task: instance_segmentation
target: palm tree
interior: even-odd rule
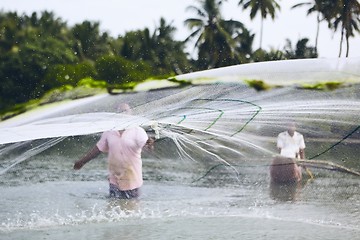
[[[253,20],[259,11],[261,15],[261,20],[260,41],[260,50],[262,46],[263,25],[263,20],[267,18],[268,14],[270,15],[273,20],[275,19],[275,15],[277,8],[280,12],[280,5],[274,0],[240,0],[238,4],[243,6],[243,9],[251,8],[250,17]]]
[[[242,63],[246,63],[250,62],[253,54],[253,50],[252,47],[255,34],[251,33],[249,30],[244,27],[242,30],[242,32],[237,35],[238,36],[233,39],[236,41],[236,46],[237,44],[236,50],[239,55],[239,62]]]
[[[341,31],[341,38],[340,43],[339,58],[342,53],[342,46],[344,37],[345,35],[347,49],[346,50],[346,58],[349,54],[349,38],[354,36],[354,30],[360,32],[360,4],[358,0],[336,0],[337,6],[334,14],[328,14],[328,20],[336,31],[340,25]],[[334,11],[330,11],[330,13],[332,12]]]
[[[313,13],[317,13],[317,27],[315,41],[315,51],[317,52],[318,41],[319,33],[320,22],[324,20],[325,16],[321,17],[322,13],[322,9],[324,1],[322,0],[311,0],[313,1],[300,3],[293,6],[292,5],[292,9],[299,7],[306,6],[306,5],[311,7],[307,10],[307,15],[309,15]]]
[[[318,55],[315,49],[315,47],[309,46],[307,45],[309,40],[308,38],[302,38],[297,41],[295,48],[293,48],[291,41],[288,39],[286,39],[286,44],[284,48],[285,56],[286,59],[299,59],[310,58],[314,58],[318,57]]]
[[[166,71],[170,69],[177,74],[181,74],[188,66],[188,61],[187,56],[184,51],[185,43],[181,41],[174,41],[174,35],[176,31],[176,27],[172,26],[172,23],[168,24],[163,17],[160,20],[160,24],[155,30],[152,37],[153,49],[155,53],[156,59],[157,60],[153,60],[156,65],[158,69],[162,69]]]
[[[183,73],[189,65],[186,53],[184,51],[185,46],[183,41],[175,41],[173,36],[176,30],[176,28],[166,22],[164,18],[161,17],[159,27],[158,25],[152,34],[148,29],[127,32],[123,38],[123,43],[120,54],[126,58],[133,61],[142,60],[149,62],[154,68],[158,74],[167,74],[172,71],[179,74]]]
[[[201,7],[193,6],[189,6],[186,10],[192,10],[197,14],[197,18],[190,18],[185,20],[185,25],[187,25],[190,30],[194,30],[185,41],[197,37],[194,47],[198,48],[198,61],[201,69],[225,66],[236,62],[236,46],[233,34],[236,34],[238,29],[243,28],[243,24],[237,21],[229,20],[223,20],[220,11],[220,6],[223,1],[211,0],[197,0]]]
[[[29,29],[33,29],[36,28],[38,32],[38,34],[42,36],[47,35],[61,39],[64,41],[69,41],[70,34],[67,33],[67,27],[66,22],[63,22],[61,18],[57,18],[53,12],[43,11],[39,17],[35,11],[30,17],[24,16],[25,21]]]
[[[111,51],[108,44],[110,38],[107,32],[101,33],[100,28],[100,22],[91,22],[86,20],[80,24],[76,24],[72,29],[72,34],[76,41],[76,45],[75,47],[76,51],[84,61],[86,59],[94,60],[103,55],[109,54]]]

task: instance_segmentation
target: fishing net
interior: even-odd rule
[[[154,81],[138,85],[134,92],[111,95],[106,94],[40,108],[0,123],[1,132],[0,141],[0,173],[2,177],[16,170],[21,172],[21,164],[43,154],[52,154],[72,157],[74,161],[96,142],[101,132],[113,129],[121,130],[134,126],[143,126],[152,138],[156,138],[154,150],[144,152],[144,176],[148,179],[183,181],[194,183],[220,184],[248,181],[256,182],[259,176],[266,176],[271,160],[278,152],[276,145],[276,138],[279,133],[285,131],[287,123],[296,122],[298,131],[304,135],[306,146],[306,160],[302,164],[322,170],[313,170],[315,175],[330,174],[328,169],[350,173],[349,177],[356,175],[360,168],[359,156],[360,130],[359,114],[360,110],[360,59],[325,59],[295,60],[248,64],[181,75],[169,80],[161,81],[168,83],[168,87],[161,88],[153,87]],[[118,107],[125,102],[131,107],[132,114],[124,113]]]

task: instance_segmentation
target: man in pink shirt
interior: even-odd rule
[[[142,149],[146,144],[149,139],[144,129],[140,127],[135,127],[119,131],[107,131],[103,133],[100,139],[94,147],[84,156],[74,164],[74,169],[77,170],[81,169],[86,163],[98,156],[101,152],[108,153],[108,166],[109,174],[110,196],[114,197],[127,199],[136,198],[140,195],[139,190],[143,183],[142,172],[142,164],[141,155]]]

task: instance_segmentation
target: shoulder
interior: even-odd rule
[[[107,131],[103,132],[101,136],[104,137],[105,137],[116,134],[116,131],[112,130]]]
[[[138,126],[134,126],[136,127],[132,127],[125,130],[127,133],[144,133],[146,134],[145,130],[142,128]]]
[[[136,126],[137,127],[133,127],[125,130],[127,136],[129,136],[137,138],[146,138],[148,137],[146,132],[143,128]]]
[[[304,138],[302,134],[298,132],[295,132],[295,134],[294,138],[298,141],[300,142],[304,142]]]
[[[126,132],[126,137],[129,141],[130,139],[136,143],[137,147],[141,148],[145,145],[147,140],[148,140],[148,136],[146,132],[143,128],[139,127],[131,127],[133,128],[126,129],[125,134]]]
[[[296,137],[303,138],[303,135],[301,133],[297,132],[295,132]]]
[[[279,132],[278,137],[286,137],[288,135],[286,131],[280,133]]]

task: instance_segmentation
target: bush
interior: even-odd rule
[[[119,56],[104,56],[96,60],[95,67],[97,71],[98,75],[98,79],[104,80],[110,85],[128,85],[134,82],[138,82],[143,80],[150,76],[151,68],[148,64],[142,61],[133,62]]]
[[[97,74],[95,68],[90,62],[84,62],[79,64],[74,65],[68,64],[63,64],[65,65],[60,64],[52,66],[47,72],[44,78],[43,82],[43,86],[45,91],[51,89],[60,87],[66,85],[76,86],[80,80],[86,78],[90,77],[91,78],[95,78]]]
[[[77,85],[80,86],[82,86],[90,88],[105,88],[107,87],[107,83],[105,81],[101,81],[95,80],[91,78],[85,78],[81,80],[80,80]]]

